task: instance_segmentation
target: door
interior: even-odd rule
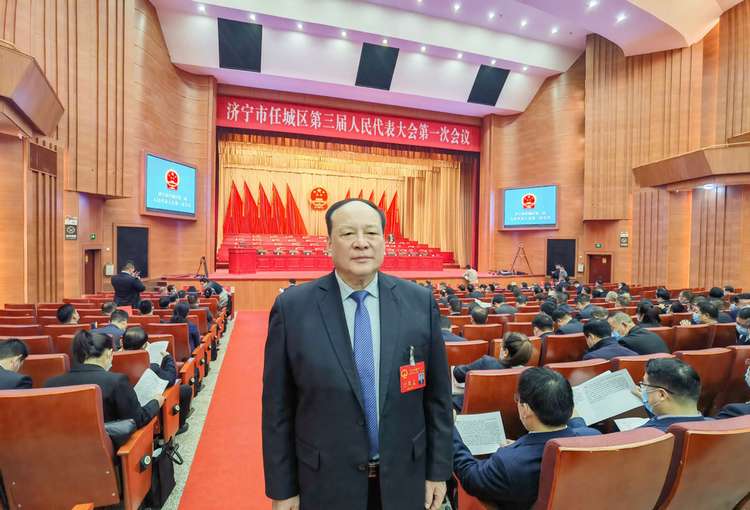
[[[555,269],[555,265],[559,264],[563,266],[571,278],[574,278],[576,273],[575,268],[576,239],[547,239],[547,260],[546,275],[552,275]]]
[[[99,250],[85,250],[84,255],[84,294],[92,294],[96,293],[96,271],[98,266],[97,261],[99,254]]]
[[[588,254],[589,276],[589,281],[593,283],[600,279],[603,283],[607,283],[611,282],[612,268],[611,270],[612,255]]]

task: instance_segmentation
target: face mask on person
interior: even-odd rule
[[[647,412],[650,417],[654,417],[655,413],[651,405],[648,400],[648,392],[641,390],[642,403]]]
[[[745,383],[750,387],[750,366],[748,366],[744,376]]]
[[[693,312],[692,318],[692,322],[695,324],[700,324],[701,322],[701,317],[700,313],[696,312]]]
[[[733,302],[730,306],[730,311],[734,311],[737,310],[737,305],[734,303]]]
[[[618,330],[614,330],[613,328],[612,332],[611,337],[617,340],[618,340],[623,337],[622,336],[621,334]]]
[[[747,336],[750,331],[747,327],[744,327],[739,324],[736,324],[736,329],[737,333],[741,336]]]

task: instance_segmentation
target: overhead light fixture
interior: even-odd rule
[[[417,0],[418,5],[419,4],[422,4],[423,0]]]
[[[522,28],[527,26],[528,22],[526,19],[522,19],[520,22],[520,25]]]
[[[492,59],[491,61],[491,65],[493,65],[493,67],[496,63],[497,62],[496,59]]]
[[[589,0],[588,4],[588,8],[591,9],[595,7],[599,4],[599,0]]]
[[[198,4],[197,7],[198,11],[202,13],[205,13],[206,11],[206,6],[202,4]]]
[[[423,45],[420,47],[420,51],[423,53],[425,53],[427,48],[425,48],[427,47]]]
[[[556,27],[557,26],[551,28],[550,33],[553,35],[558,33],[559,29],[560,28]]]
[[[706,184],[701,187],[706,190],[711,190],[715,188],[714,184]]]
[[[384,38],[383,40],[382,38],[382,44],[384,45],[388,45],[388,39]]]
[[[459,52],[457,55],[458,60],[459,59],[462,59],[463,57],[463,53]]]
[[[616,23],[620,23],[626,20],[627,19],[627,15],[625,13],[621,13],[619,14],[618,14],[616,19]]]
[[[297,22],[297,26],[296,24],[298,30],[303,30],[304,27],[302,23],[301,22]]]
[[[249,15],[249,19],[252,21],[256,21],[256,15],[253,13],[252,13]]]
[[[459,11],[461,7],[461,4],[457,2],[453,4],[453,9],[454,13]]]
[[[347,37],[347,32],[344,30],[341,31],[341,36],[345,38]]]
[[[496,15],[494,11],[490,11],[488,14],[488,19],[490,20],[494,19]]]

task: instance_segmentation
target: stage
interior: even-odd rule
[[[288,286],[288,280],[292,278],[297,280],[297,285],[325,276],[329,271],[268,271],[249,274],[231,274],[226,270],[221,270],[209,274],[209,278],[218,282],[224,287],[235,287],[235,310],[269,310],[280,290]],[[386,271],[384,272],[401,278],[423,282],[428,279],[436,286],[442,281],[454,287],[465,282],[462,277],[464,269],[445,269],[441,271]],[[495,283],[504,287],[513,282],[520,283],[524,281],[530,284],[543,281],[545,275],[520,275],[506,276],[492,275],[488,273],[479,273],[480,283]],[[199,288],[198,279],[193,275],[165,275],[161,279],[177,285],[194,285]]]

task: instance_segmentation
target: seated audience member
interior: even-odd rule
[[[732,403],[724,406],[715,417],[717,419],[722,419],[742,416],[750,414],[750,402],[746,402],[744,403]],[[745,383],[750,387],[750,360],[746,360],[746,370],[744,378]]]
[[[182,290],[178,290],[177,295],[178,300],[185,300],[187,293],[186,291],[181,289]]]
[[[729,313],[732,318],[736,319],[739,309],[750,307],[750,293],[742,293],[736,295],[732,297],[732,306],[730,309]]]
[[[466,265],[464,275],[463,273],[463,278],[467,283],[472,284],[478,281],[479,277],[477,271],[473,269],[471,265]]]
[[[109,335],[81,330],[74,337],[72,349],[73,357],[79,363],[74,365],[68,373],[50,379],[45,383],[46,388],[88,384],[95,384],[101,387],[104,422],[133,419],[138,428],[142,427],[158,414],[164,401],[163,395],[155,395],[146,405],[141,406],[134,390],[125,374],[110,372],[114,349],[113,339]]]
[[[101,311],[102,315],[112,316],[110,315],[117,309],[117,305],[113,302],[109,302],[102,304]]]
[[[141,316],[153,316],[153,302],[147,299],[139,302],[138,308]]]
[[[176,294],[176,289],[174,285],[175,284],[168,284],[166,288],[167,290],[167,294],[169,295]]]
[[[159,298],[158,305],[159,309],[168,309],[171,303],[171,299],[170,296],[162,296]]]
[[[685,290],[680,292],[678,296],[678,300],[672,304],[671,311],[673,313],[683,313],[688,311],[694,298],[692,292]],[[675,310],[675,306],[678,302],[681,306],[676,308]]]
[[[576,300],[578,311],[578,319],[590,319],[593,317],[591,315],[593,307],[591,303],[591,297],[587,294],[583,293],[578,296]]]
[[[451,325],[450,321],[447,316],[441,316],[439,320],[440,324],[441,332],[443,340],[447,342],[464,341],[464,338],[456,335],[451,332]]]
[[[614,291],[608,291],[605,297],[605,303],[612,304],[616,304],[618,296],[618,293]]]
[[[57,309],[56,314],[57,319],[60,324],[78,324],[80,317],[75,307],[71,304],[64,304]]]
[[[622,356],[632,356],[637,355],[637,353],[619,344],[617,340],[612,335],[612,329],[608,322],[603,320],[591,320],[583,326],[583,332],[586,338],[588,349],[584,355],[582,360],[599,359],[604,359],[609,360],[615,357]]]
[[[619,307],[629,307],[632,300],[631,297],[632,296],[628,293],[621,293],[623,294],[619,294],[616,301],[616,305]]]
[[[628,285],[624,282],[619,282],[617,288],[617,293],[620,294],[629,293],[630,289]]]
[[[488,308],[482,307],[481,305],[477,305],[472,307],[471,312],[470,312],[472,324],[482,325],[487,323],[489,313]]]
[[[609,316],[609,312],[608,309],[598,306],[593,306],[591,313],[591,320],[607,320]]]
[[[92,330],[91,333],[98,333],[110,335],[113,339],[114,345],[116,350],[119,350],[121,346],[120,340],[123,333],[127,327],[128,317],[129,319],[128,313],[123,310],[114,310],[110,317],[110,323],[104,326]]]
[[[737,340],[737,344],[744,345],[750,344],[750,306],[739,310],[737,314],[736,322]]]
[[[449,305],[451,309],[450,314],[451,315],[462,315],[462,304],[460,300],[456,297],[452,297],[449,301]]]
[[[204,291],[211,289],[214,295],[216,295],[218,299],[218,306],[223,309],[227,306],[229,299],[229,295],[227,291],[218,283],[214,281],[205,278],[200,280]]]
[[[515,296],[516,302],[516,307],[518,307],[526,305],[528,301],[527,297],[521,294],[519,294]]]
[[[679,313],[685,313],[689,311],[683,304],[678,301],[677,302],[673,302],[668,311],[668,313],[672,314]]]
[[[583,330],[583,324],[576,319],[573,318],[569,312],[559,307],[551,316],[556,323],[558,328],[555,334],[561,335],[568,334],[581,333]]]
[[[166,322],[173,323],[184,323],[188,324],[190,348],[191,352],[200,345],[200,334],[196,325],[189,321],[188,321],[187,317],[189,313],[189,304],[182,302],[178,302],[175,306],[171,318]]]
[[[550,316],[545,313],[538,313],[532,321],[533,333],[534,336],[539,337],[544,341],[546,337],[554,333],[554,322]]]
[[[188,304],[190,309],[205,309],[207,313],[207,319],[209,326],[213,321],[213,317],[210,311],[207,307],[200,307],[197,294],[188,294],[187,299]]]
[[[669,290],[664,287],[658,287],[656,290],[656,305],[661,311],[666,312],[672,304],[671,297]]]
[[[511,444],[500,448],[488,458],[480,460],[473,456],[463,442],[458,430],[454,427],[453,437],[454,447],[454,471],[463,488],[468,494],[503,508],[530,509],[537,498],[543,451],[548,440],[558,438],[598,435],[599,431],[584,426],[581,419],[571,420],[574,405],[571,386],[563,376],[547,368],[532,367],[524,371],[519,378],[516,400],[519,418],[526,429],[530,432]]]
[[[708,297],[714,299],[723,299],[724,295],[724,290],[719,287],[713,287],[709,290]]]
[[[123,350],[128,351],[143,350],[147,350],[149,345],[148,339],[148,335],[142,327],[138,326],[128,327],[122,337]],[[151,363],[150,368],[159,378],[168,381],[168,388],[178,382],[178,374],[175,362],[172,356],[166,352],[162,352],[163,356],[161,364]],[[181,384],[179,388],[179,397],[180,411],[179,428],[176,434],[181,434],[188,430],[188,425],[186,421],[190,410],[190,406],[192,398],[192,389],[190,385],[185,385]]]
[[[494,308],[494,313],[499,314],[509,314],[514,315],[518,313],[518,309],[511,305],[505,302],[505,297],[502,295],[497,295],[492,298],[492,304]]]
[[[693,315],[691,320],[681,320],[680,325],[685,326],[693,324],[695,325],[702,324],[715,324],[718,322],[719,312],[714,304],[707,300],[701,300],[693,305]]]
[[[463,284],[459,284],[457,287],[460,292],[465,292],[466,290],[466,286]]]
[[[553,300],[548,299],[540,305],[540,312],[544,313],[550,316],[557,310],[557,303]]]
[[[18,373],[28,355],[28,350],[26,345],[21,341],[15,338],[11,338],[4,341],[0,341],[0,390],[25,389],[32,388],[32,381],[31,377]]]
[[[690,365],[677,358],[657,358],[648,361],[643,380],[640,384],[640,392],[644,407],[652,418],[641,427],[654,427],[666,432],[669,426],[675,423],[694,421],[702,421],[708,419],[701,415],[697,407],[701,389],[700,377]]]
[[[504,337],[499,359],[489,355],[484,355],[479,359],[469,364],[463,365],[458,365],[453,368],[453,374],[457,382],[464,383],[466,378],[466,374],[471,370],[485,370],[510,368],[524,366],[529,360],[533,352],[533,347],[527,336],[518,332],[509,332]]]
[[[480,298],[484,297],[484,293],[478,290],[472,284],[468,284],[467,287],[468,294],[467,297],[474,298]]]
[[[716,308],[718,312],[718,317],[717,322],[721,324],[733,323],[735,321],[733,317],[725,311],[726,306],[726,302],[720,299],[712,299],[708,301],[713,304]]]
[[[735,289],[734,286],[730,285],[725,285],[724,290],[725,295],[728,293],[735,293]]]
[[[661,337],[645,328],[634,324],[630,316],[622,312],[618,312],[607,320],[612,328],[612,336],[619,341],[620,344],[640,355],[658,353],[669,353],[670,351]]]
[[[658,307],[646,302],[642,302],[637,306],[636,315],[640,326],[646,328],[661,327],[661,323],[659,318],[660,314],[660,310]]]

